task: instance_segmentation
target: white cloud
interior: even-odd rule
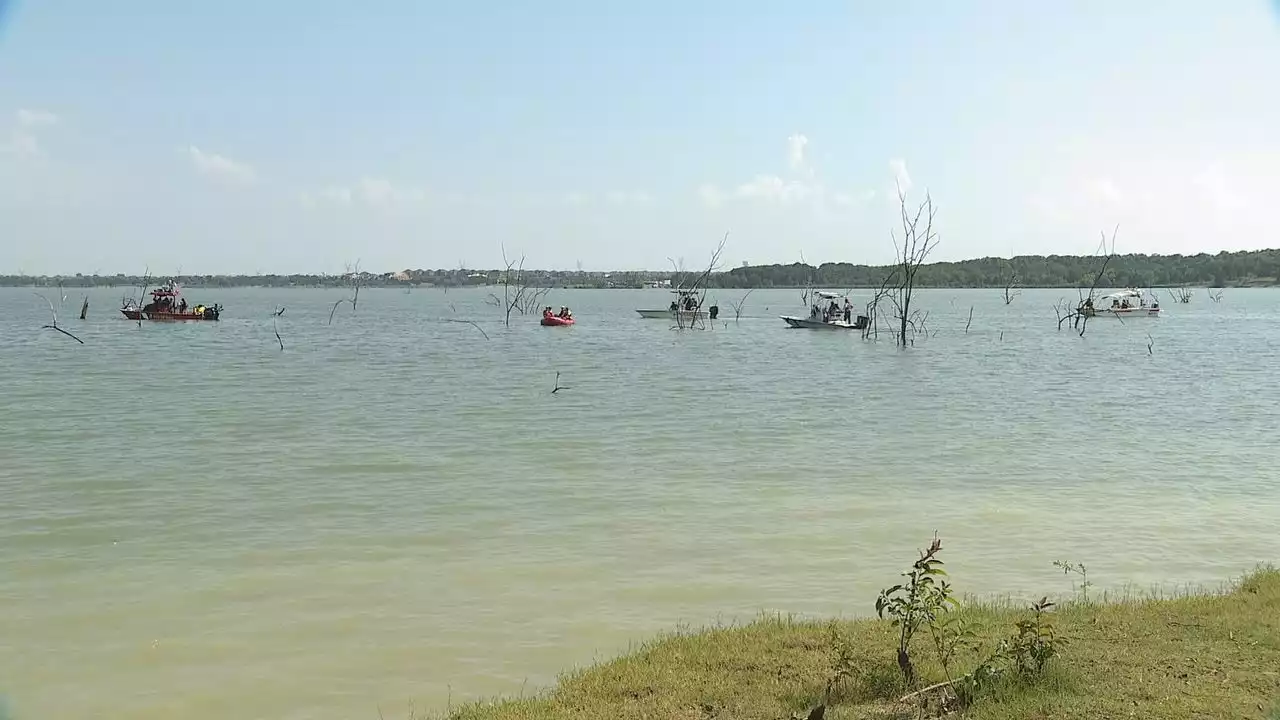
[[[649,193],[642,191],[636,191],[614,190],[598,194],[586,193],[579,191],[570,191],[562,196],[561,201],[565,204],[576,207],[581,207],[598,202],[602,202],[617,206],[635,206],[644,205],[652,202],[652,197]]]
[[[42,154],[42,148],[37,135],[37,129],[57,124],[60,120],[58,116],[51,112],[43,110],[19,109],[15,113],[7,129],[0,125],[0,154],[35,156]]]
[[[1089,194],[1096,199],[1100,199],[1113,204],[1120,204],[1123,200],[1123,195],[1114,180],[1109,177],[1099,177],[1089,181],[1086,189]]]
[[[49,111],[34,109],[19,109],[16,114],[16,121],[20,126],[30,128],[57,124],[61,119],[55,114]]]
[[[1215,164],[1193,178],[1193,183],[1216,210],[1221,211],[1232,211],[1242,209],[1248,205],[1247,201],[1233,188],[1221,166]]]
[[[642,191],[613,191],[606,194],[606,200],[612,204],[619,205],[641,205],[649,203],[652,199],[650,195]]]
[[[830,188],[818,177],[808,160],[807,149],[810,141],[804,134],[794,133],[787,138],[787,162],[790,172],[785,175],[762,173],[729,189],[708,183],[700,186],[697,191],[698,199],[706,208],[718,208],[732,200],[793,207],[806,205],[818,210],[829,210],[833,208],[850,209],[873,197],[875,193],[840,191]]]
[[[815,183],[809,183],[799,180],[788,180],[777,176],[767,175],[759,175],[751,181],[738,186],[735,193],[738,197],[749,199],[758,199],[781,204],[790,204],[820,197],[826,192],[823,187]]]
[[[358,195],[369,205],[383,207],[418,204],[426,201],[427,193],[423,188],[397,185],[386,179],[365,177],[360,180],[357,186]]]
[[[804,167],[806,158],[806,147],[809,141],[807,137],[803,134],[796,133],[787,138],[788,144],[788,157],[789,165],[793,171],[799,171]]]
[[[251,184],[257,181],[257,174],[253,167],[249,165],[218,154],[204,151],[192,144],[187,151],[194,168],[198,172],[203,175],[225,181],[242,184]]]
[[[16,130],[12,130],[4,137],[0,137],[0,154],[27,155],[38,155],[41,151],[40,145],[33,135]]]
[[[897,190],[905,194],[911,189],[913,183],[907,169],[905,160],[898,158],[894,158],[889,161],[889,168],[894,178]]]
[[[701,201],[706,207],[713,208],[717,208],[721,206],[726,199],[723,192],[718,187],[713,184],[705,183],[698,188],[698,195]]]
[[[399,185],[385,178],[365,176],[349,186],[331,186],[315,191],[305,191],[298,194],[299,201],[305,208],[314,208],[324,205],[343,207],[360,206],[383,209],[421,205],[428,200],[428,192],[423,187]]]

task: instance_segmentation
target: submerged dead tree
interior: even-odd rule
[[[705,269],[696,275],[684,272],[682,260],[678,262],[669,258],[673,264],[676,276],[679,280],[675,287],[677,312],[674,313],[676,324],[672,329],[705,329],[709,326],[706,320],[708,312],[703,310],[707,294],[707,282],[710,276],[721,269],[721,258],[730,233],[726,232],[713,253]]]
[[[731,308],[733,309],[735,317],[735,324],[740,322],[741,314],[747,300],[755,288],[751,288],[739,299],[737,301],[731,300],[729,302]]]
[[[1074,309],[1061,299],[1054,306],[1057,317],[1057,326],[1060,331],[1064,323],[1070,323],[1071,327],[1078,332],[1081,337],[1085,334],[1089,320],[1096,315],[1095,303],[1097,290],[1115,253],[1115,244],[1118,225],[1114,229],[1109,243],[1105,232],[1101,232],[1101,243],[1094,257],[1101,257],[1101,261],[1086,294],[1082,290],[1079,294],[1079,299]]]
[[[899,185],[898,192],[901,228],[901,239],[895,230],[891,232],[896,254],[893,271],[882,287],[893,308],[893,316],[897,326],[895,332],[897,344],[903,348],[914,343],[915,334],[928,331],[923,327],[928,315],[912,308],[917,273],[939,241],[934,226],[936,212],[930,194],[926,192],[925,199],[912,211],[908,210],[907,196]]]
[[[331,325],[337,309],[342,303],[350,303],[353,315],[357,309],[358,301],[358,296],[364,280],[363,275],[360,269],[360,262],[358,259],[354,265],[349,265],[345,266],[344,281],[349,286],[353,286],[353,293],[351,297],[341,298],[333,304],[330,315],[327,324]]]
[[[79,338],[75,335],[58,326],[57,311],[52,302],[46,297],[39,293],[32,293],[39,297],[45,301],[48,306],[51,313],[51,323],[41,326],[41,329],[49,329],[60,333],[74,340],[83,345],[84,341]]]
[[[275,310],[273,312],[273,331],[279,345],[280,350],[283,352],[285,348],[281,335],[280,335],[278,322],[280,317],[285,313],[285,306],[280,306]]]
[[[1020,293],[1020,289],[1018,289],[1018,276],[1016,271],[1013,267],[1012,263],[1009,263],[1004,283],[1003,298],[1005,304],[1009,306]]]
[[[507,254],[503,245],[502,252],[504,268],[500,281],[504,294],[499,298],[494,292],[489,295],[487,302],[502,309],[504,314],[504,323],[509,327],[512,314],[526,315],[538,311],[542,306],[542,302],[551,289],[549,286],[543,287],[532,284],[531,274],[524,269],[525,256],[521,256],[518,261],[508,260]]]
[[[1186,287],[1170,288],[1169,293],[1175,302],[1186,304],[1190,303],[1193,293],[1191,289]]]

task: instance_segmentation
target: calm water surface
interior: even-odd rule
[[[543,329],[527,317],[504,329],[480,290],[363,290],[355,315],[345,305],[325,324],[339,290],[190,290],[189,299],[226,305],[223,322],[137,325],[118,317],[120,289],[92,290],[89,321],[74,320],[83,292],[69,289],[62,321],[85,345],[43,329],[48,308],[27,289],[0,289],[0,688],[15,718],[320,719],[402,717],[411,700],[420,708],[547,685],[560,670],[610,655],[658,630],[750,617],[764,609],[809,614],[867,614],[875,594],[937,529],[944,538],[954,579],[964,592],[1027,595],[1071,590],[1052,560],[1084,561],[1098,586],[1219,582],[1277,556],[1271,536],[1279,521],[1280,290],[1229,290],[1219,305],[1199,291],[1190,305],[1167,304],[1164,319],[1096,320],[1084,338],[1054,329],[1053,301],[1075,291],[1028,291],[1006,307],[996,291],[926,291],[918,299],[936,335],[905,352],[843,334],[787,330],[776,315],[801,311],[797,291],[755,291],[741,319],[705,332],[677,332],[632,310],[669,301],[660,291],[556,291],[546,301],[574,307],[579,326]],[[269,316],[285,305],[279,351]],[[556,372],[570,389],[551,395]]]

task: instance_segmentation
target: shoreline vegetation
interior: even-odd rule
[[[698,275],[683,270],[598,272],[577,270],[481,269],[450,269],[373,272],[354,270],[335,274],[173,275],[179,283],[192,288],[229,287],[348,287],[355,278],[364,287],[456,287],[501,285],[508,272],[520,272],[530,286],[564,288],[636,288],[652,282],[670,281],[678,287],[685,276]],[[1098,287],[1266,287],[1280,285],[1280,249],[1189,255],[1114,255],[1097,283]],[[1068,288],[1091,287],[1097,275],[1098,256],[1050,256],[975,259],[921,264],[914,285],[919,288],[1006,288],[1012,284],[1027,288]],[[818,265],[795,263],[737,267],[704,274],[703,287],[714,289],[798,288],[808,286],[848,289],[879,288],[895,267],[829,263]],[[133,287],[152,277],[172,277],[159,272],[142,275],[18,275],[0,275],[0,286]]]
[[[563,675],[555,687],[534,696],[470,703],[445,710],[448,720],[608,720],[647,719],[712,720],[897,720],[949,717],[999,720],[1065,718],[1258,718],[1280,720],[1280,570],[1263,566],[1220,590],[1183,590],[1174,596],[1128,591],[1117,597],[1092,593],[1084,565],[1053,563],[1077,579],[1074,596],[1058,603],[960,602],[953,597],[937,556],[942,546],[936,541],[877,602],[877,618],[820,622],[771,615],[744,625],[668,634],[616,659]]]

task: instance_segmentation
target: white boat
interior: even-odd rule
[[[698,300],[694,292],[686,290],[677,289],[670,292],[677,294],[677,299],[672,301],[668,308],[662,309],[637,309],[636,312],[644,319],[667,319],[685,323],[695,320],[706,321],[709,317],[708,311],[700,309],[697,305]]]
[[[843,294],[821,291],[813,292],[818,301],[811,306],[808,317],[788,316],[780,316],[789,327],[796,328],[822,330],[861,330],[867,327],[869,319],[864,315],[850,316],[848,323],[844,319],[844,313],[838,301],[843,299],[847,301],[847,297]],[[837,310],[834,314],[830,312],[830,306],[824,309],[822,305],[827,303],[836,306]]]
[[[1102,316],[1112,316],[1123,319],[1134,317],[1160,317],[1160,308],[1158,299],[1154,295],[1149,301],[1140,290],[1130,288],[1104,296],[1098,299],[1097,303],[1091,306],[1087,301],[1081,310],[1084,314],[1097,317]]]
[[[689,319],[696,318],[702,320],[706,320],[709,315],[707,311],[703,310],[688,311],[684,310],[673,310],[671,308],[658,310],[635,310],[641,317],[647,319],[669,319],[674,320],[678,317],[681,319]]]

